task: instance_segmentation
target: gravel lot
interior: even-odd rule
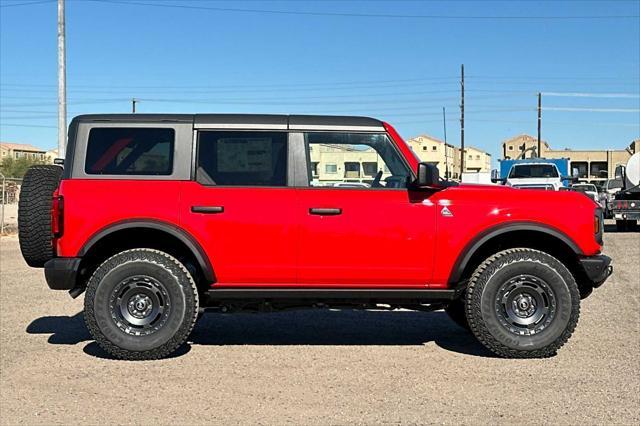
[[[0,260],[0,417],[2,424],[140,424],[263,423],[272,424],[469,423],[638,424],[640,420],[640,289],[640,233],[606,233],[605,252],[614,258],[615,272],[611,279],[582,304],[582,316],[574,336],[555,358],[542,360],[507,360],[494,358],[469,335],[450,322],[444,313],[303,311],[273,314],[233,315],[207,314],[197,325],[188,344],[172,359],[148,362],[126,362],[109,359],[90,338],[82,319],[82,297],[74,301],[64,292],[48,291],[42,271],[28,268],[21,258],[16,237],[2,237]]]

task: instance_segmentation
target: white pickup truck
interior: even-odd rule
[[[532,189],[538,189],[558,191],[564,185],[562,181],[563,179],[556,165],[552,163],[544,162],[537,163],[535,162],[526,162],[528,163],[514,164],[511,168],[504,183],[515,188]]]

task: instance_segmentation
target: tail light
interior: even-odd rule
[[[599,245],[603,245],[603,241],[604,213],[603,208],[597,207],[594,213],[594,233],[596,241]]]
[[[63,233],[63,217],[64,203],[63,196],[59,195],[56,190],[53,195],[53,199],[51,213],[52,232],[54,237],[57,238],[61,237]]]

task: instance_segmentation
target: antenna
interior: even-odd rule
[[[445,157],[445,179],[449,179],[448,161],[447,148],[448,150],[447,138],[446,117],[446,111],[445,107],[442,108],[443,114],[443,119],[444,139],[445,145],[444,149]]]

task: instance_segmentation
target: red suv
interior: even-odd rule
[[[580,301],[611,275],[610,259],[601,254],[603,225],[601,208],[580,193],[526,190],[487,185],[460,185],[439,178],[436,165],[421,162],[391,126],[375,119],[360,117],[261,115],[134,115],[81,115],[71,122],[64,166],[35,166],[26,174],[20,200],[19,223],[21,251],[29,266],[43,267],[51,289],[66,289],[74,298],[85,292],[85,321],[93,337],[109,354],[126,359],[152,359],[166,356],[184,343],[204,308],[221,312],[272,311],[296,308],[342,308],[431,310],[445,309],[456,323],[470,331],[490,350],[504,357],[551,357],[569,339],[578,321]]]

